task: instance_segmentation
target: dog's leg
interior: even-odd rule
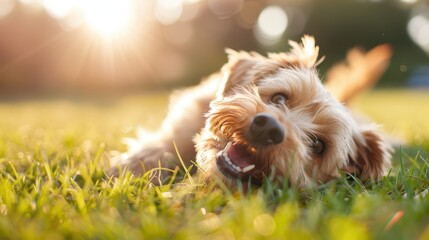
[[[136,175],[141,175],[152,169],[152,178],[154,183],[161,181],[171,173],[171,171],[165,170],[154,170],[163,168],[172,169],[183,166],[179,159],[179,155],[186,167],[190,166],[195,158],[195,148],[192,140],[195,134],[203,127],[205,119],[205,114],[208,109],[210,101],[214,100],[220,80],[220,75],[214,75],[205,81],[194,87],[192,87],[173,93],[170,98],[170,102],[169,111],[158,132],[147,137],[139,143],[139,147],[137,151],[130,153],[125,159],[121,159],[109,170],[108,175],[115,176],[119,176],[119,169],[125,169],[130,171]],[[175,146],[177,147],[177,152]]]

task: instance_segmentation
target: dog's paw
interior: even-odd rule
[[[107,175],[114,178],[119,177],[121,173],[129,171],[135,176],[142,176],[147,175],[148,179],[153,183],[158,185],[161,184],[171,176],[176,166],[177,165],[173,163],[176,161],[176,156],[163,148],[158,146],[156,147],[150,147],[142,148],[141,150],[134,153],[132,155],[122,154],[112,158],[111,168],[107,171]]]

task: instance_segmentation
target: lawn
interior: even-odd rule
[[[9,101],[0,102],[0,239],[238,239],[429,239],[429,113],[427,105],[429,101],[429,92],[409,91],[379,91],[365,94],[350,105],[384,125],[384,129],[397,141],[407,143],[397,147],[393,160],[394,166],[388,177],[376,183],[362,183],[348,176],[313,189],[279,188],[268,181],[260,188],[245,194],[218,187],[214,183],[204,184],[196,177],[179,182],[158,187],[149,184],[146,177],[137,178],[126,174],[114,181],[105,178],[104,174],[112,152],[125,151],[121,138],[133,136],[137,125],[153,130],[158,126],[166,112],[167,94],[155,94],[117,98],[108,100],[56,99]]]

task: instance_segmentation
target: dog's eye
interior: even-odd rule
[[[319,139],[315,138],[313,142],[311,147],[314,154],[318,154],[318,155],[322,154],[325,150],[325,143]]]
[[[282,93],[278,93],[274,94],[271,98],[270,101],[272,104],[279,105],[286,104],[288,100],[286,96]]]

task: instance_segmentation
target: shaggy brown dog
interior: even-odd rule
[[[344,104],[357,93],[375,82],[385,69],[391,53],[389,46],[380,46],[365,54],[358,50],[352,50],[348,55],[347,62],[335,67],[329,72],[326,86],[320,81],[316,67],[318,63],[318,49],[312,37],[304,36],[301,44],[290,42],[292,49],[286,53],[270,54],[266,57],[253,52],[227,50],[229,60],[219,73],[212,75],[197,86],[177,92],[171,97],[170,110],[159,131],[140,139],[138,148],[132,151],[109,171],[110,175],[117,176],[120,169],[126,169],[138,175],[160,167],[171,169],[181,166],[177,151],[187,168],[195,159],[200,171],[208,178],[218,178],[231,187],[238,181],[249,181],[258,185],[269,175],[282,184],[286,178],[290,184],[299,187],[305,187],[339,177],[342,171],[356,174],[361,180],[378,179],[384,175],[390,166],[391,148],[374,124],[358,122]],[[167,175],[168,171],[155,172],[155,182]]]

